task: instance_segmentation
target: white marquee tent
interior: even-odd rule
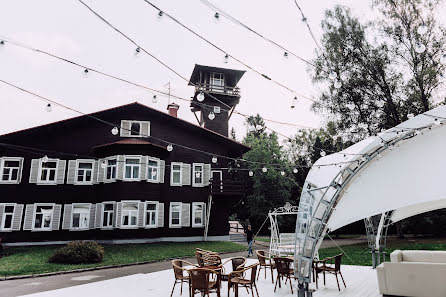
[[[376,215],[388,214],[390,221],[395,222],[425,212],[446,207],[446,185],[444,172],[446,168],[446,106],[441,106],[410,119],[393,128],[364,140],[340,152],[322,157],[314,164],[307,177],[301,197],[296,227],[296,258],[297,264],[296,273],[302,288],[310,281],[311,263],[321,243],[325,233],[333,231],[351,223]],[[384,228],[381,222],[380,229]]]

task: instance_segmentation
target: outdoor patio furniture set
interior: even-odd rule
[[[273,257],[266,251],[261,250],[256,251],[258,262],[252,265],[246,266],[247,259],[243,257],[237,257],[229,258],[224,263],[218,253],[197,248],[195,254],[197,261],[197,265],[184,260],[177,259],[172,261],[175,279],[171,294],[172,297],[177,283],[181,283],[180,294],[182,294],[183,287],[183,283],[189,284],[189,296],[195,296],[195,293],[200,293],[204,296],[214,293],[219,297],[221,296],[220,290],[223,282],[227,282],[228,296],[229,297],[232,288],[235,296],[238,297],[238,291],[239,287],[244,287],[248,293],[250,288],[253,297],[255,296],[254,291],[259,295],[256,284],[262,269],[264,270],[266,279],[266,270],[270,269],[272,283],[274,283],[274,270],[278,271],[273,292],[276,292],[277,284],[281,287],[281,283],[285,278],[285,284],[289,282],[292,295],[293,293],[292,277],[294,279],[294,259],[291,257]],[[338,289],[340,290],[337,274],[340,274],[345,287],[344,280],[340,271],[341,260],[342,254],[314,262],[313,277],[316,281],[317,287],[318,274],[323,273],[325,285],[325,273],[330,273],[335,275],[338,283]],[[231,263],[231,271],[226,271],[225,265]],[[330,260],[334,260],[334,266],[329,264]]]

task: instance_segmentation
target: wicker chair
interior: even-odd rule
[[[222,264],[221,258],[217,253],[210,251],[202,250],[197,248],[195,254],[197,261],[199,267],[218,266]]]
[[[221,284],[220,277],[220,271],[203,268],[196,268],[188,270],[190,283],[190,295],[193,297],[197,291],[203,296],[209,296],[209,293],[214,292],[220,297],[220,288]],[[213,280],[213,274],[215,277]]]
[[[274,284],[273,276],[273,272],[275,268],[276,268],[274,263],[272,263],[271,258],[266,256],[266,254],[270,254],[269,253],[263,250],[257,250],[256,253],[260,265],[257,276],[257,280],[258,280],[261,270],[264,269],[265,273],[265,280],[266,278],[266,271],[269,266],[271,273],[272,284],[273,282]]]
[[[228,278],[228,297],[229,297],[230,293],[230,289],[233,285],[236,291],[235,295],[238,296],[238,287],[241,286],[245,287],[246,289],[250,288],[252,293],[253,297],[255,296],[253,288],[255,288],[256,294],[257,292],[257,297],[259,297],[259,294],[256,285],[256,278],[257,270],[259,263],[254,264],[247,267],[242,270],[236,271],[229,273]],[[244,276],[241,275],[250,270],[251,270],[250,277],[249,279],[242,277]]]
[[[291,268],[291,264],[293,263],[293,260],[289,258],[275,257],[274,258],[274,262],[276,266],[277,274],[276,282],[275,283],[274,292],[276,291],[277,283],[279,283],[279,288],[281,288],[281,277],[285,277],[287,282],[289,279],[291,291],[292,295],[293,293],[293,289],[291,281],[291,278],[294,278],[294,269]]]
[[[244,269],[247,261],[247,259],[243,257],[234,257],[228,259],[223,263],[221,265],[222,269],[221,280],[223,281],[227,281],[228,279],[228,274],[224,270],[224,265],[228,263],[229,262],[231,262],[232,268],[232,272],[235,272]]]
[[[171,294],[171,297],[172,297],[175,287],[178,282],[182,284],[181,285],[180,294],[182,295],[183,282],[189,283],[189,275],[184,275],[184,271],[188,272],[186,268],[184,268],[185,264],[188,266],[197,267],[197,266],[189,262],[182,260],[172,260],[171,262],[173,267],[175,279]]]
[[[338,274],[340,275],[344,285],[345,288],[347,286],[346,285],[341,272],[340,270],[343,253],[342,253],[335,256],[326,258],[321,260],[315,261],[314,272],[315,276],[316,288],[318,288],[318,274],[322,272],[323,274],[324,286],[326,283],[325,274],[327,273],[334,274],[336,277],[338,288],[339,292],[340,291],[340,287],[338,278]],[[334,261],[334,265],[326,262],[331,262],[329,261]],[[319,264],[323,264],[320,267]]]

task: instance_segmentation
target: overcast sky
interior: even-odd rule
[[[170,81],[173,93],[189,99],[195,90],[183,80],[145,54],[134,55],[135,47],[129,42],[102,22],[76,0],[2,0],[0,4],[0,34],[15,40],[150,87],[167,90],[164,86]],[[85,77],[82,69],[6,43],[0,50],[0,78],[42,95],[56,100],[84,112],[92,112],[136,101],[166,112],[167,98],[160,97],[156,104],[152,103],[152,94],[142,89],[91,73]],[[156,11],[142,0],[83,0],[90,6],[152,53],[188,79],[195,64],[200,64],[245,70],[244,66],[234,61],[224,64],[222,54],[167,18],[158,20]],[[316,97],[319,89],[312,84],[307,72],[307,65],[291,56],[283,60],[283,52],[253,34],[223,18],[217,24],[213,20],[214,12],[197,0],[152,0],[155,4],[207,38],[231,54],[276,80],[309,97]],[[305,58],[311,59],[314,54],[315,46],[292,0],[209,0],[260,32]],[[310,111],[311,102],[301,97],[295,110],[290,108],[294,95],[269,81],[248,70],[240,82],[242,97],[236,110],[248,114],[260,114],[264,117],[317,128],[323,124],[323,118]],[[0,83],[0,134],[79,115],[55,106],[51,113],[45,112],[45,103],[31,96]],[[322,35],[320,24],[325,10],[340,4],[351,7],[356,15],[366,17],[370,15],[370,1],[335,0],[315,1],[305,0],[299,2],[318,39]],[[175,100],[180,106],[179,117],[197,123],[187,103]],[[245,131],[242,117],[233,115],[230,125],[235,127],[239,138]],[[280,125],[268,123],[269,127],[287,135],[294,135],[298,129]]]

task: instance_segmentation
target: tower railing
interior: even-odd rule
[[[223,94],[234,96],[240,96],[240,88],[238,87],[234,87],[217,85],[204,83],[196,83],[195,86],[196,92],[204,91],[212,93]]]

